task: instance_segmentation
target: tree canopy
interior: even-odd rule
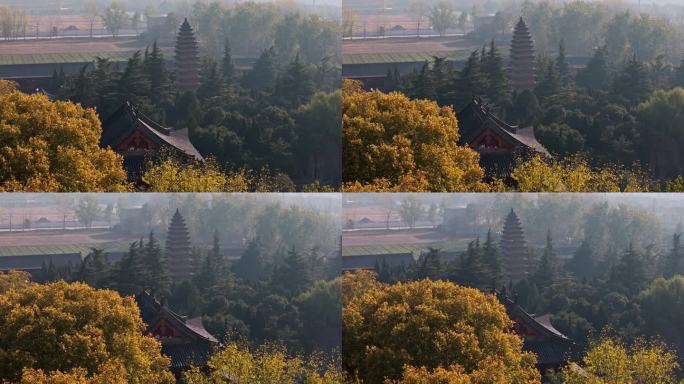
[[[474,382],[528,383],[540,381],[539,374],[534,365],[536,360],[533,354],[522,351],[522,339],[510,332],[512,322],[508,317],[504,308],[495,296],[486,294],[476,289],[463,287],[447,281],[431,281],[427,279],[391,285],[378,284],[351,295],[346,295],[342,314],[343,328],[343,366],[352,375],[358,375],[364,382],[377,383],[386,380],[400,380],[405,383],[416,383],[417,371],[436,377],[451,375],[470,379]],[[353,275],[345,274],[343,282],[354,281]]]
[[[14,381],[35,382],[64,382],[57,379],[66,374],[82,381],[85,376],[95,383],[104,383],[105,378],[116,377],[127,383],[174,383],[173,375],[167,370],[170,361],[161,355],[161,344],[152,337],[143,335],[144,325],[133,297],[123,298],[113,291],[95,289],[85,284],[60,281],[47,284],[35,284],[19,289],[10,290],[0,296],[0,327],[3,331],[0,335],[0,379]]]
[[[377,185],[379,190],[384,186],[413,185],[413,190],[436,191],[451,191],[482,190],[487,188],[482,181],[483,171],[480,167],[478,154],[471,149],[457,146],[458,130],[456,117],[450,107],[440,107],[434,102],[426,100],[412,100],[399,93],[386,94],[379,91],[368,92],[361,90],[359,84],[345,79],[343,87],[343,178],[352,190],[355,183],[368,186]]]
[[[110,149],[103,149],[98,146],[102,131],[98,117],[95,111],[70,102],[52,102],[44,95],[28,95],[17,92],[0,95],[0,103],[3,107],[0,111],[0,170],[0,191],[30,191],[51,192],[80,191],[99,192],[124,191],[128,189],[122,157]]]

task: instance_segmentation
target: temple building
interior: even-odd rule
[[[189,232],[183,218],[178,209],[177,209],[170,223],[166,238],[165,256],[169,274],[173,282],[179,282],[190,279],[194,274],[196,267],[193,255]]]
[[[192,28],[186,18],[180,28],[177,38],[175,50],[175,54],[176,82],[178,89],[182,92],[194,91],[198,88],[200,80],[200,68],[199,47]]]
[[[535,154],[539,154],[545,157],[551,157],[543,145],[538,142],[535,136],[533,127],[520,128],[506,123],[491,112],[489,107],[478,98],[474,98],[458,115],[458,121],[460,134],[459,145],[471,147],[480,154],[480,165],[485,171],[485,175],[487,179],[499,178],[508,184],[512,183],[510,176],[517,158],[522,158]]]
[[[510,52],[509,75],[509,79],[511,87],[515,92],[521,92],[525,90],[531,90],[534,88],[536,79],[536,61],[533,42],[531,35],[521,16],[519,21],[515,27],[512,38]]]
[[[194,366],[201,368],[205,367],[215,347],[219,344],[218,340],[204,328],[201,317],[189,319],[174,312],[164,304],[156,300],[150,292],[145,291],[135,296],[141,316],[146,325],[145,334],[157,338],[161,344],[161,352],[171,360],[171,371],[179,382],[183,372]]]
[[[513,209],[511,209],[504,223],[503,231],[500,246],[505,275],[508,280],[515,283],[527,277],[529,269],[529,250],[520,221]]]
[[[549,369],[557,371],[572,357],[574,344],[572,340],[559,331],[551,324],[549,315],[535,316],[527,312],[506,294],[506,292],[495,292],[499,300],[504,306],[509,317],[514,323],[513,331],[523,340],[523,350],[534,353],[537,357],[536,368],[542,373]]]
[[[162,152],[166,152],[182,159],[203,161],[202,156],[189,140],[187,129],[175,130],[161,126],[150,119],[129,102],[127,102],[103,122],[103,131],[100,141],[100,146],[104,148],[109,147],[124,157],[124,167],[127,171],[129,182],[139,182],[145,171],[146,162]]]

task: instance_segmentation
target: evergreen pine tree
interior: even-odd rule
[[[559,43],[559,53],[556,60],[556,65],[562,85],[567,85],[569,80],[569,66],[566,60],[565,47],[564,39],[561,39]]]
[[[580,280],[594,277],[595,267],[595,255],[592,248],[590,238],[585,238],[578,249],[574,252],[573,257],[569,262],[568,269]]]
[[[310,273],[307,268],[305,256],[297,252],[293,246],[288,252],[280,266],[276,268],[272,276],[271,283],[279,290],[288,297],[294,297],[304,292],[312,284]]]
[[[210,59],[204,59],[200,74],[200,84],[196,92],[197,97],[203,104],[207,101],[221,96],[223,81],[216,62]]]
[[[432,279],[434,280],[439,279],[443,276],[442,270],[441,257],[441,253],[438,249],[430,248],[429,251],[422,256],[417,265],[415,274],[418,279]]]
[[[436,96],[436,87],[433,81],[429,63],[426,61],[419,72],[417,76],[413,82],[412,86],[409,92],[411,97],[415,99],[427,99],[434,100]]]
[[[647,67],[633,55],[627,62],[623,68],[616,76],[613,82],[613,94],[621,97],[630,103],[635,104],[643,100],[650,95],[653,88],[648,73]]]
[[[138,108],[145,113],[151,112],[151,103],[148,97],[150,93],[150,82],[145,74],[140,51],[137,51],[128,61],[127,65],[121,76],[118,89],[119,95],[118,99],[122,103],[127,100],[134,104]]]
[[[229,87],[232,87],[234,83],[235,71],[235,67],[232,58],[230,41],[226,39],[223,56],[222,63],[222,75],[224,83]]]
[[[488,273],[488,266],[485,261],[483,256],[483,252],[478,239],[469,243],[465,256],[462,258],[463,262],[461,266],[460,278],[459,282],[464,285],[479,288],[483,288],[489,286],[491,283]]]
[[[672,240],[672,248],[668,254],[665,259],[663,274],[665,278],[670,278],[675,275],[680,274],[684,274],[684,250],[681,244],[680,240],[682,233],[674,233]]]
[[[100,288],[107,288],[108,286],[110,267],[107,254],[101,249],[93,248],[91,252],[84,258],[79,267],[76,278],[81,281],[93,287]]]
[[[290,63],[285,72],[280,75],[276,81],[274,95],[277,102],[291,108],[296,107],[307,102],[313,94],[314,88],[311,77],[303,63],[301,62],[299,54],[296,54],[294,58]]]
[[[496,289],[503,280],[503,266],[498,248],[493,239],[493,238],[490,228],[487,233],[486,241],[484,243],[482,247],[482,258],[487,270],[486,274],[492,289]]]
[[[617,264],[613,267],[609,281],[610,285],[615,289],[624,293],[634,295],[641,291],[646,285],[647,280],[646,269],[642,255],[637,252],[631,243],[624,253]]]
[[[555,253],[553,249],[552,236],[550,229],[547,234],[547,243],[538,265],[537,269],[533,275],[532,280],[539,289],[543,291],[551,287],[558,279],[558,267]]]
[[[275,52],[272,46],[271,48],[264,50],[256,61],[254,67],[244,75],[242,81],[244,87],[256,91],[262,91],[271,90],[275,83],[276,78],[275,59]]]
[[[684,87],[684,58],[680,61],[680,65],[676,68],[674,75],[673,82],[673,86],[678,87]]]
[[[539,80],[535,88],[535,93],[537,97],[543,100],[545,98],[556,95],[560,91],[561,85],[561,80],[558,72],[556,67],[556,63],[552,62],[548,62],[543,65],[545,68],[542,75],[537,77],[541,80]]]
[[[461,109],[471,102],[474,97],[484,95],[487,86],[485,77],[482,71],[481,61],[478,50],[474,50],[469,57],[463,68],[459,73],[457,77],[453,78],[449,85],[450,90],[444,103],[453,105],[457,109]]]
[[[145,286],[153,289],[161,294],[167,293],[170,287],[170,279],[163,256],[162,250],[160,244],[156,239],[153,232],[150,232],[147,243],[145,245],[143,251],[143,260],[148,276]]]
[[[483,59],[483,66],[482,71],[486,80],[486,94],[489,100],[499,109],[505,108],[509,102],[509,86],[503,62],[498,50],[495,45],[493,38],[490,43],[490,47],[489,51]]]
[[[598,49],[594,54],[585,68],[584,68],[577,74],[576,81],[579,86],[592,89],[604,89],[609,85],[610,73],[606,50],[605,46]]]
[[[163,54],[158,46],[156,39],[153,44],[151,53],[149,53],[144,61],[144,66],[145,72],[150,82],[148,98],[151,100],[154,107],[151,115],[156,121],[162,124],[166,122],[166,111],[173,107],[174,88],[170,76],[169,71],[167,70]]]
[[[238,262],[233,265],[233,271],[237,276],[248,280],[255,281],[261,279],[263,276],[263,272],[264,265],[261,254],[261,248],[259,240],[255,239],[250,242]]]

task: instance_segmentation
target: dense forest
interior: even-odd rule
[[[425,279],[442,280],[487,291],[493,289],[509,292],[519,305],[531,314],[551,314],[552,325],[575,341],[575,352],[585,357],[598,339],[606,335],[629,345],[648,339],[661,341],[681,358],[684,354],[684,338],[678,326],[683,321],[681,291],[684,287],[684,253],[680,239],[682,232],[681,224],[673,224],[664,207],[656,209],[656,203],[622,204],[587,196],[583,207],[581,198],[564,195],[542,196],[537,199],[526,199],[513,196],[498,198],[496,202],[468,206],[466,216],[455,219],[446,217],[441,229],[444,233],[470,231],[482,234],[469,243],[466,250],[456,253],[433,249],[423,254],[414,266],[406,267],[391,267],[383,263],[378,265],[377,280],[388,284]],[[507,277],[499,242],[505,212],[513,206],[518,214],[529,242],[528,276],[513,285]],[[570,256],[558,257],[556,250],[558,244],[575,249]],[[550,382],[575,382],[561,380],[563,375],[548,373],[544,380]]]
[[[683,163],[679,160],[682,149],[679,117],[684,109],[684,85],[681,38],[684,32],[679,25],[662,17],[627,10],[611,4],[574,2],[558,5],[542,1],[521,4],[522,15],[532,35],[537,55],[536,86],[532,91],[510,92],[506,71],[507,47],[511,35],[491,32],[481,49],[473,51],[459,70],[446,60],[437,57],[414,74],[400,75],[395,71],[389,71],[383,88],[404,93],[414,99],[430,99],[442,106],[452,106],[457,113],[475,96],[483,98],[498,116],[513,124],[534,127],[537,138],[557,160],[581,155],[592,168],[607,169],[616,166],[641,170],[649,177],[662,181],[675,179],[682,174]],[[502,11],[502,31],[508,31],[517,18],[510,16],[521,12]],[[473,36],[473,40],[482,41],[483,36]]]
[[[128,100],[156,122],[175,128],[189,128],[190,139],[203,155],[216,161],[219,169],[230,171],[241,169],[282,173],[298,186],[318,181],[321,185],[339,185],[339,138],[340,100],[339,89],[340,67],[336,21],[313,14],[303,14],[297,11],[285,11],[272,4],[259,4],[248,2],[228,8],[217,3],[195,3],[190,21],[195,24],[202,59],[200,84],[196,92],[181,93],[176,88],[171,54],[160,48],[155,41],[145,51],[134,54],[122,69],[105,59],[98,60],[92,72],[85,67],[78,76],[66,76],[58,71],[54,73],[51,87],[57,98],[77,102],[86,107],[95,107],[103,122]],[[236,53],[242,58],[256,57],[249,68],[235,63],[233,57]]]
[[[167,201],[145,205],[140,214],[140,220],[153,229],[148,234],[140,233],[140,240],[131,243],[129,250],[120,261],[113,262],[105,251],[95,249],[85,257],[81,265],[56,269],[51,263],[44,266],[36,281],[44,283],[62,279],[85,283],[93,287],[114,289],[123,296],[133,295],[146,289],[152,290],[159,299],[167,300],[171,309],[189,317],[202,316],[207,329],[223,341],[245,339],[255,345],[278,341],[294,352],[332,352],[339,344],[339,280],[339,260],[337,232],[334,215],[322,213],[311,207],[284,206],[275,201],[265,204],[264,199],[219,195],[209,200],[192,195],[177,195]],[[164,242],[160,237],[165,235],[169,220],[175,208],[184,214],[193,243],[194,278],[181,282],[170,281],[165,261]],[[103,218],[104,210],[94,208],[90,198],[83,198],[76,202],[79,220],[85,221]],[[246,243],[244,252],[238,260],[227,260],[221,249],[222,240],[232,245]],[[115,226],[114,230],[123,231],[127,229]],[[114,204],[114,210],[123,203]]]

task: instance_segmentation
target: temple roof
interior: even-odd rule
[[[127,101],[115,112],[103,122],[103,132],[100,142],[102,147],[115,147],[137,130],[154,142],[160,145],[170,146],[180,151],[185,154],[198,160],[203,160],[201,155],[189,140],[188,133],[188,129],[174,130],[164,127],[153,121],[146,116],[135,107],[131,102]]]
[[[210,343],[218,343],[218,340],[207,331],[203,326],[201,317],[192,318],[188,319],[187,317],[176,313],[155,299],[150,292],[144,291],[136,296],[136,300],[140,309],[141,317],[148,327],[147,331],[151,330],[161,319],[166,320],[176,329],[193,341],[204,341]]]
[[[562,364],[573,356],[573,341],[553,326],[550,321],[550,315],[534,316],[526,311],[504,293],[495,290],[494,293],[505,308],[509,317],[521,322],[542,336],[542,338],[526,338],[524,334],[519,336],[523,339],[523,350],[533,352],[537,357],[537,366],[557,366]]]
[[[458,113],[459,128],[461,136],[459,141],[461,145],[470,144],[486,127],[490,128],[507,142],[516,147],[524,147],[546,156],[550,156],[549,152],[536,140],[533,127],[520,128],[506,123],[495,115],[491,113],[490,108],[478,98],[474,98],[469,104]]]

